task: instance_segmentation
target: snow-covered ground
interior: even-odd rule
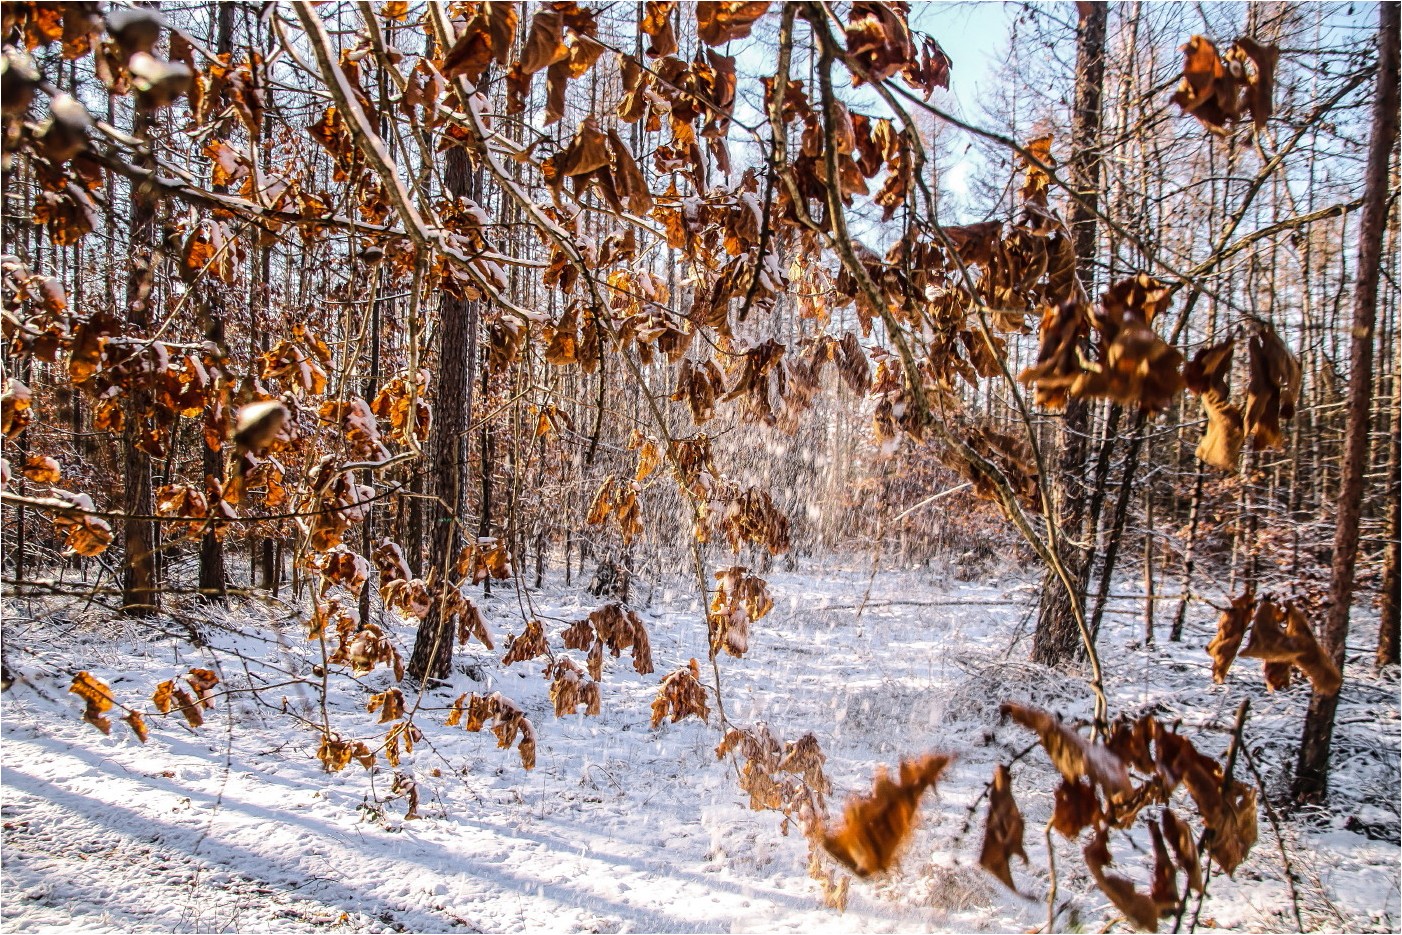
[[[781,835],[779,814],[750,811],[731,764],[714,758],[720,729],[693,719],[650,729],[650,706],[660,677],[695,656],[706,678],[704,624],[685,585],[657,586],[642,615],[650,632],[656,674],[635,675],[627,657],[605,663],[601,716],[554,718],[539,660],[502,667],[504,638],[522,628],[519,596],[507,586],[480,602],[499,650],[458,650],[453,684],[427,693],[416,719],[425,736],[399,769],[418,783],[420,819],[407,821],[387,763],[326,775],[315,755],[319,738],[297,718],[320,722],[311,668],[319,654],[293,609],[246,604],[221,613],[207,631],[213,649],[196,650],[167,632],[183,632],[189,607],[153,624],[22,600],[6,602],[5,658],[18,680],[3,696],[3,930],[230,931],[1031,931],[1045,924],[1048,877],[1043,827],[1051,811],[1054,771],[1039,750],[1013,766],[1013,791],[1027,819],[1028,866],[1013,865],[1024,899],[1007,892],[977,866],[984,811],[968,812],[993,770],[1031,742],[1027,731],[998,721],[999,702],[1017,699],[1076,717],[1090,714],[1091,693],[1080,680],[1026,662],[1037,590],[1024,572],[990,572],[970,584],[924,569],[879,572],[860,559],[767,575],[776,608],[753,628],[748,656],[720,660],[726,714],[739,726],[762,720],[785,741],[812,730],[826,753],[836,815],[846,794],[868,790],[875,766],[931,750],[959,757],[922,809],[920,827],[897,872],[878,882],[853,881],[846,913],[822,907],[801,833]],[[1374,675],[1369,651],[1375,625],[1359,621],[1338,718],[1335,797],[1328,812],[1284,817],[1282,842],[1263,812],[1260,842],[1233,879],[1214,878],[1198,927],[1293,931],[1296,925],[1281,853],[1289,857],[1304,926],[1323,930],[1396,931],[1401,921],[1398,860],[1399,716],[1397,673]],[[1267,695],[1255,662],[1239,660],[1226,685],[1212,685],[1205,647],[1216,623],[1210,607],[1195,605],[1184,643],[1143,647],[1140,602],[1128,596],[1113,605],[1100,639],[1113,711],[1177,718],[1207,753],[1221,755],[1239,699],[1253,699],[1245,737],[1270,791],[1279,793],[1309,695],[1305,685]],[[89,669],[126,703],[147,708],[154,685],[194,665],[219,669],[226,688],[262,690],[223,696],[197,732],[177,716],[152,718],[150,742],[142,746],[119,720],[108,738],[81,720],[81,701],[66,691],[76,670]],[[447,708],[460,693],[498,690],[522,705],[537,730],[538,767],[530,773],[490,735],[443,726]],[[1101,930],[1117,913],[1093,886],[1075,847],[1056,839],[1061,929]],[[390,684],[383,668],[356,684],[334,681],[329,720],[344,735],[373,741],[384,734],[364,700]],[[554,584],[529,596],[558,653],[560,629],[603,603]],[[1117,869],[1144,882],[1147,858],[1120,843]],[[412,628],[394,634],[406,656]]]

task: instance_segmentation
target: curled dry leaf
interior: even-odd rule
[[[532,659],[549,652],[542,624],[539,620],[530,620],[526,625],[522,633],[509,639],[506,654],[503,658],[503,665],[510,665],[516,662]]]
[[[380,712],[380,716],[377,723],[390,723],[402,719],[405,713],[404,698],[400,688],[392,687],[385,691],[372,695],[367,704],[367,711],[371,713]]]
[[[122,718],[131,728],[133,732],[141,743],[146,743],[149,737],[149,732],[148,727],[142,714],[138,711],[132,710],[127,715]]]
[[[989,792],[989,804],[979,864],[1016,893],[1008,860],[1013,856],[1019,856],[1026,863],[1028,858],[1023,846],[1024,822],[1010,789],[1010,770],[1000,763],[995,770]]]
[[[696,4],[697,36],[709,46],[722,45],[730,41],[745,38],[750,34],[753,23],[767,11],[770,2],[725,2],[709,2]]]
[[[1205,463],[1223,470],[1233,471],[1237,470],[1245,437],[1243,417],[1238,407],[1230,401],[1230,393],[1228,384],[1235,341],[1229,339],[1201,349],[1185,368],[1184,376],[1189,389],[1200,395],[1202,407],[1208,418],[1208,424],[1196,450],[1196,456]]]
[[[110,686],[86,671],[80,671],[74,677],[68,692],[78,695],[86,703],[84,719],[105,734],[110,734],[111,721],[104,715],[113,708],[113,702]]]
[[[59,482],[62,475],[61,467],[55,459],[49,456],[37,455],[30,455],[26,459],[22,473],[29,480],[35,483],[52,484]]]
[[[1188,876],[1188,887],[1201,894],[1204,884],[1198,847],[1190,826],[1176,815],[1171,809],[1164,807],[1161,818],[1162,834],[1172,849],[1178,864]]]
[[[1284,437],[1280,424],[1281,419],[1292,419],[1301,386],[1302,370],[1299,362],[1273,330],[1263,325],[1249,342],[1250,377],[1245,418],[1246,433],[1252,437],[1255,448],[1283,448]]]
[[[1106,832],[1102,830],[1095,833],[1083,852],[1087,866],[1100,889],[1125,916],[1129,921],[1142,931],[1157,932],[1159,915],[1171,913],[1172,907],[1162,906],[1151,896],[1138,891],[1130,880],[1122,876],[1108,872],[1105,868],[1113,862],[1108,849]]]
[[[945,755],[929,754],[920,758],[902,761],[897,779],[892,780],[884,766],[878,768],[871,793],[850,798],[844,809],[843,824],[837,831],[824,833],[823,844],[827,852],[862,878],[886,872],[894,865],[914,826],[918,802],[924,791],[935,783],[953,758]]]
[[[1097,823],[1103,817],[1093,784],[1084,779],[1071,780],[1063,779],[1054,794],[1054,809],[1050,825],[1068,840],[1075,840],[1083,829]]]
[[[515,741],[523,767],[528,770],[534,768],[536,761],[536,736],[533,726],[518,706],[499,692],[495,692],[488,696],[464,693],[455,700],[446,722],[446,726],[456,726],[461,723],[468,732],[480,732],[489,718],[493,720],[491,729],[498,741],[498,748],[506,749]]]
[[[1254,595],[1249,589],[1241,595],[1233,599],[1229,608],[1223,611],[1220,616],[1217,633],[1207,647],[1207,652],[1212,658],[1212,670],[1214,683],[1223,683],[1242,641],[1255,599]]]
[[[1110,798],[1129,795],[1133,789],[1124,763],[1108,747],[1089,741],[1054,715],[1043,710],[1014,703],[1003,703],[1000,713],[1037,732],[1050,759],[1065,779],[1074,781],[1084,776],[1100,786]]]

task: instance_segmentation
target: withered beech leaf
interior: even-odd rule
[[[897,780],[890,777],[885,766],[878,767],[872,790],[868,795],[851,797],[845,806],[842,826],[836,831],[824,831],[823,847],[835,858],[863,878],[888,871],[895,863],[914,826],[919,800],[925,790],[934,785],[953,758],[947,755],[929,754],[917,759],[908,759],[901,762]]]
[[[1025,864],[1028,858],[1023,846],[1024,822],[1010,789],[1010,772],[1004,764],[996,767],[989,793],[989,804],[979,864],[996,877],[1011,890],[1017,891],[1012,879],[1009,861],[1012,856],[1020,856]]]
[[[1241,595],[1233,599],[1229,608],[1223,610],[1219,618],[1218,631],[1207,647],[1207,652],[1212,658],[1212,670],[1214,683],[1223,683],[1243,639],[1255,599],[1254,595],[1249,589]]]
[[[770,2],[725,2],[706,2],[696,4],[697,36],[708,45],[715,46],[748,36],[755,21],[767,11]]]
[[[1202,892],[1203,886],[1202,870],[1198,848],[1191,827],[1166,806],[1161,815],[1162,832],[1173,852],[1178,864],[1187,874],[1189,887],[1196,892]]]
[[[1296,603],[1290,602],[1283,606],[1263,597],[1257,607],[1249,640],[1240,654],[1244,657],[1260,658],[1263,662],[1294,666],[1304,672],[1318,692],[1324,695],[1334,695],[1339,690],[1342,680],[1340,671],[1331,656],[1319,645],[1302,611]],[[1286,625],[1283,631],[1280,626],[1282,620]]]
[[[1170,857],[1159,825],[1149,820],[1148,825],[1151,835],[1155,859],[1150,898],[1159,909],[1160,915],[1170,914],[1178,909],[1180,901],[1177,879],[1177,869]]]
[[[1299,362],[1276,333],[1268,327],[1262,326],[1249,342],[1250,377],[1245,418],[1246,433],[1252,437],[1256,449],[1282,448],[1284,439],[1279,421],[1292,419],[1301,386],[1302,370]]]
[[[111,690],[108,685],[87,671],[80,671],[73,678],[68,692],[78,695],[85,703],[84,719],[105,734],[109,734],[111,729],[111,721],[104,715],[113,708]]]
[[[1074,781],[1063,779],[1054,794],[1054,808],[1050,826],[1070,841],[1076,839],[1084,828],[1091,826],[1102,816],[1094,786],[1088,780],[1080,779]]]
[[[1152,897],[1135,889],[1132,881],[1122,876],[1108,872],[1105,868],[1113,862],[1108,849],[1107,833],[1102,830],[1093,835],[1090,842],[1083,851],[1087,866],[1100,889],[1125,916],[1129,921],[1142,931],[1156,932],[1162,908]]]
[[[1104,789],[1108,796],[1128,795],[1132,789],[1128,773],[1123,762],[1105,746],[1088,740],[1075,730],[1065,725],[1058,717],[1044,710],[1014,703],[1004,703],[999,710],[1004,718],[1010,718],[1038,733],[1044,748],[1055,766],[1065,779],[1073,781],[1085,776]]]
[[[1228,383],[1232,362],[1235,340],[1230,338],[1222,342],[1208,346],[1198,352],[1185,368],[1184,375],[1188,388],[1201,396],[1202,407],[1208,418],[1208,424],[1196,450],[1197,457],[1205,463],[1223,470],[1233,471],[1237,470],[1245,437],[1243,417],[1238,407],[1231,402]]]

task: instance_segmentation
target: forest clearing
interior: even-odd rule
[[[3,12],[3,371],[0,376],[1,931],[229,932],[1396,931],[1402,923],[1402,700],[1399,696],[1399,6],[1318,3],[191,2],[6,2]]]

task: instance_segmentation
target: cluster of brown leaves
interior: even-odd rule
[[[204,722],[203,710],[213,708],[212,689],[221,681],[211,669],[193,668],[182,677],[192,691],[187,691],[176,679],[167,679],[157,685],[152,697],[152,703],[160,714],[167,715],[177,706],[191,728],[199,728]]]
[[[324,772],[338,772],[346,767],[353,758],[366,769],[371,769],[375,763],[375,755],[365,742],[346,740],[335,734],[323,734],[316,756],[322,763]]]
[[[626,545],[643,532],[637,495],[638,489],[637,482],[624,480],[610,476],[606,478],[594,495],[585,521],[591,525],[599,525],[612,516]]]
[[[523,767],[528,770],[534,768],[536,760],[536,736],[533,726],[518,706],[499,692],[495,692],[488,696],[480,696],[474,693],[461,695],[454,702],[445,726],[456,726],[461,723],[468,732],[479,732],[490,718],[493,722],[491,728],[498,741],[498,747],[504,749],[516,743]]]
[[[602,677],[603,653],[606,648],[617,659],[625,649],[630,649],[634,670],[639,674],[650,674],[654,671],[649,638],[641,617],[634,611],[618,603],[609,603],[593,611],[588,618],[573,622],[562,633],[564,645],[569,649],[587,652],[587,661],[590,674],[596,681]]]
[[[731,498],[727,503],[720,525],[731,551],[738,553],[744,543],[765,547],[772,554],[780,554],[789,550],[790,544],[788,519],[777,507],[768,493],[760,488],[749,488]]]
[[[1184,370],[1187,388],[1199,395],[1208,423],[1195,453],[1203,462],[1223,470],[1237,471],[1245,439],[1250,436],[1256,449],[1280,448],[1285,442],[1280,420],[1293,418],[1301,387],[1302,373],[1300,363],[1272,328],[1259,322],[1248,342],[1250,376],[1244,414],[1239,406],[1232,402],[1229,383],[1236,338],[1230,338],[1202,348]]]
[[[1190,888],[1201,892],[1204,885],[1202,864],[1190,826],[1169,807],[1177,788],[1185,788],[1203,823],[1208,852],[1228,874],[1233,873],[1257,840],[1256,789],[1224,775],[1223,766],[1152,716],[1116,721],[1106,742],[1092,741],[1048,711],[1008,702],[1001,707],[1004,715],[1037,732],[1047,754],[1063,779],[1056,792],[1051,827],[1068,840],[1076,840],[1087,827],[1092,835],[1082,854],[1101,891],[1141,930],[1156,931],[1159,919],[1179,911],[1182,901],[1177,872],[1185,871]],[[1008,769],[1000,765],[992,781],[981,865],[1013,889],[1009,858],[1026,855],[1023,848],[1023,821],[1012,794]],[[1155,848],[1151,892],[1140,892],[1129,879],[1106,870],[1112,861],[1108,846],[1110,829],[1129,829],[1146,807],[1155,804],[1161,806],[1157,822],[1145,814]]]
[[[557,717],[574,714],[579,705],[585,705],[585,715],[596,716],[600,713],[600,686],[596,679],[586,678],[585,674],[570,658],[562,656],[547,665],[544,672],[545,677],[551,680],[549,695]]]
[[[105,734],[110,733],[111,723],[106,714],[115,704],[110,686],[87,671],[79,671],[73,678],[69,691],[79,696],[85,703],[84,719]],[[122,717],[140,742],[145,743],[149,737],[148,727],[142,713],[134,709],[127,709],[128,713]],[[211,675],[208,670],[192,669],[190,674]]]
[[[480,537],[463,549],[457,559],[455,569],[459,578],[474,585],[480,584],[489,577],[496,580],[506,580],[513,575],[510,553],[505,540],[499,537]]]
[[[1168,287],[1142,273],[1114,284],[1102,297],[1095,314],[1087,318],[1084,307],[1074,300],[1047,307],[1043,317],[1037,363],[1021,372],[1020,381],[1035,386],[1037,404],[1058,408],[1064,406],[1068,398],[1107,398],[1123,405],[1134,405],[1149,413],[1164,409],[1184,386],[1182,354],[1163,340],[1151,326],[1165,309],[1172,294]],[[1093,324],[1096,338],[1092,359],[1087,359],[1081,346]]]
[[[672,722],[676,723],[688,716],[695,716],[704,722],[710,717],[706,701],[706,691],[699,679],[699,669],[696,659],[691,659],[687,666],[680,667],[665,677],[660,684],[657,695],[652,704],[651,726],[655,728],[670,716]]]
[[[828,813],[826,798],[833,790],[824,769],[826,758],[815,735],[807,733],[795,741],[782,743],[763,721],[748,729],[729,729],[716,749],[717,760],[736,753],[745,760],[740,770],[739,786],[748,794],[751,810],[770,810],[782,813],[781,834],[787,835],[791,826],[796,823],[806,838],[809,848],[809,875],[822,886],[825,903],[834,908],[845,909],[848,886],[847,878],[838,879],[824,857],[823,839]]]
[[[722,650],[737,658],[743,656],[749,649],[749,625],[766,615],[774,607],[764,579],[748,574],[746,566],[733,566],[716,572],[715,577],[719,583],[712,599],[708,616],[711,653],[713,657]]]
[[[1179,85],[1172,98],[1172,102],[1199,119],[1208,129],[1216,133],[1226,133],[1229,126],[1249,115],[1259,133],[1273,112],[1274,73],[1280,50],[1274,45],[1260,43],[1248,36],[1239,37],[1225,54],[1220,54],[1211,40],[1199,35],[1191,38],[1182,48],[1184,63]]]
[[[1206,649],[1213,661],[1213,679],[1219,683],[1224,682],[1231,665],[1238,654],[1263,660],[1266,685],[1272,691],[1290,686],[1293,669],[1299,669],[1308,677],[1316,691],[1323,695],[1336,695],[1342,683],[1341,672],[1333,657],[1317,641],[1307,621],[1304,609],[1295,601],[1279,603],[1264,595],[1258,601],[1250,590],[1233,599],[1219,617],[1218,631]],[[1239,649],[1247,631],[1248,619],[1252,625],[1245,649]]]

